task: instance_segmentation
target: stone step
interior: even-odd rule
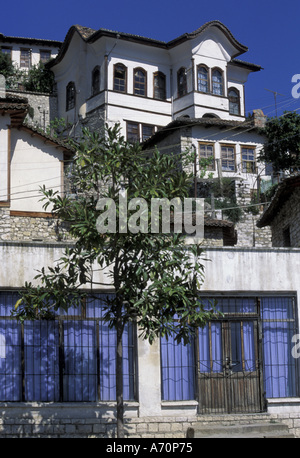
[[[257,422],[258,423],[244,424],[236,424],[224,426],[218,425],[198,425],[193,428],[188,428],[187,433],[187,438],[293,438],[294,436],[289,431],[288,426],[282,423],[266,422],[261,423]]]

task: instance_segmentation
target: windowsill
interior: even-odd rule
[[[133,93],[125,92],[114,90],[108,90],[108,92],[114,93],[121,94],[134,97],[139,98],[150,100],[153,100],[159,102],[167,103],[171,103],[171,101],[166,99],[165,100],[152,97],[150,97],[146,95],[142,96],[143,95],[138,95]]]
[[[267,401],[268,405],[285,404],[296,404],[300,405],[300,397],[284,397],[280,398],[267,398]]]
[[[198,406],[198,401],[194,400],[181,400],[179,401],[161,401],[161,407],[163,408],[178,409],[182,408],[187,407],[193,408]]]
[[[87,98],[87,102],[88,101],[96,97],[100,94],[106,91],[101,90],[96,93]]]

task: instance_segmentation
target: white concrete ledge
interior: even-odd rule
[[[288,413],[299,413],[300,415],[300,398],[298,397],[292,397],[290,398],[271,398],[267,399],[268,411],[268,413],[275,414],[275,413],[279,414]]]

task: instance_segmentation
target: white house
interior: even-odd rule
[[[237,57],[246,52],[248,48],[237,41],[225,25],[218,21],[210,21],[193,32],[185,34],[169,42],[164,42],[139,36],[102,29],[96,30],[76,25],[71,27],[57,56],[50,66],[54,73],[57,84],[59,117],[63,117],[76,126],[80,123],[95,128],[102,127],[104,122],[114,123],[119,122],[127,139],[133,141],[147,139],[156,131],[181,115],[199,119],[204,116],[214,116],[224,119],[240,121],[245,120],[245,84],[250,73],[261,70],[260,66],[242,61]]]
[[[61,45],[61,41],[43,39],[19,37],[7,36],[0,33],[0,51],[8,55],[17,68],[27,71],[29,69],[34,65],[36,65],[40,62],[45,63],[51,59],[56,57]]]
[[[198,423],[270,422],[283,421],[299,437],[300,401],[299,378],[299,249],[217,246],[205,248],[205,279],[200,292],[203,302],[213,299],[224,315],[198,331],[191,346],[175,345],[171,340],[157,339],[152,346],[140,338],[134,324],[126,328],[124,338],[124,392],[127,435],[131,437],[185,437],[187,428]],[[86,308],[71,309],[48,320],[20,323],[12,319],[11,311],[25,282],[35,281],[36,269],[55,265],[67,243],[50,242],[39,234],[33,236],[31,227],[51,217],[43,210],[38,189],[42,185],[63,191],[63,167],[72,153],[63,143],[49,137],[22,123],[28,107],[25,99],[0,98],[0,122],[1,201],[0,250],[3,267],[0,271],[0,389],[1,437],[113,437],[115,430],[115,333],[102,319],[102,294],[113,294],[113,284],[92,292],[98,295]],[[244,87],[248,74],[261,68],[236,59],[248,49],[239,43],[225,26],[213,20],[190,34],[184,35],[168,43],[101,29],[97,31],[75,25],[70,29],[52,67],[57,81],[59,116],[73,123],[99,128],[106,122],[120,122],[128,140],[146,139],[155,134],[146,145],[150,148],[158,144],[167,152],[189,146],[196,149],[200,157],[212,157],[212,174],[247,180],[251,189],[255,189],[258,174],[256,161],[262,139],[253,120],[245,119]],[[104,271],[96,270],[94,279],[103,285]]]
[[[66,161],[70,158],[71,150],[62,142],[50,137],[23,123],[29,107],[27,100],[13,96],[7,96],[0,99],[0,152],[1,172],[0,217],[1,223],[0,236],[1,240],[30,239],[30,231],[41,223],[40,218],[51,218],[51,213],[44,211],[41,199],[40,187],[44,186],[48,189],[53,189],[63,193],[64,189],[64,170]],[[32,218],[36,221],[29,224],[25,217]]]

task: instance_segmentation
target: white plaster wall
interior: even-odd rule
[[[83,104],[85,104],[86,100],[87,87],[91,85],[91,75],[89,79],[86,78],[86,55],[87,47],[85,42],[81,38],[77,32],[74,35],[62,62],[55,66],[54,70],[57,87],[58,111],[58,118],[62,117],[72,124],[76,122],[78,118],[78,114]],[[76,101],[75,108],[66,111],[66,88],[69,82],[74,82],[76,89]]]
[[[12,61],[17,65],[15,66],[20,67],[20,61],[21,49],[31,49],[31,65],[35,65],[39,64],[40,60],[40,51],[43,50],[47,50],[51,51],[51,58],[55,58],[57,56],[58,52],[58,48],[52,46],[51,44],[47,45],[34,45],[23,43],[25,44],[15,44],[11,45],[10,43],[4,43],[3,46],[12,47]]]
[[[42,196],[39,190],[44,184],[46,188],[61,191],[62,181],[62,169],[61,162],[63,159],[63,153],[53,145],[47,143],[39,137],[35,136],[31,136],[28,132],[20,130],[12,129],[12,139],[11,144],[12,148],[11,165],[11,210],[39,212],[44,211],[42,207],[43,203],[39,201]],[[50,207],[46,210],[51,211]]]
[[[299,296],[300,290],[300,249],[296,248],[291,249],[281,248],[254,248],[233,247],[229,248],[206,248],[205,256],[209,261],[204,261],[205,267],[205,280],[201,290],[205,291],[224,292],[279,292],[296,292]]]

